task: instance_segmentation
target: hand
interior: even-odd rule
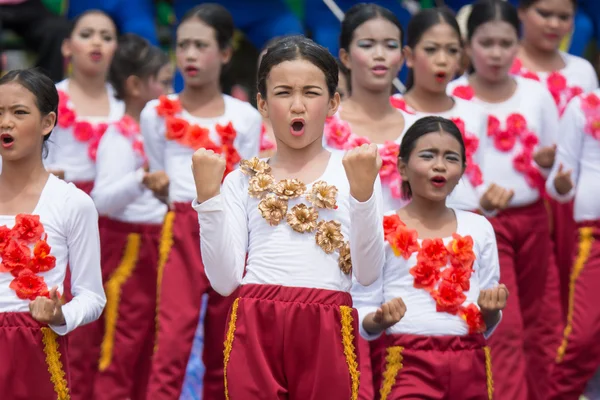
[[[557,145],[553,145],[549,146],[542,147],[537,150],[533,156],[534,161],[542,168],[551,168],[554,162],[555,158],[556,151]]]
[[[498,320],[500,311],[505,308],[509,294],[508,290],[504,284],[501,284],[494,288],[481,290],[478,299],[478,304],[485,322],[488,327],[496,324]]]
[[[561,163],[553,182],[554,186],[556,190],[560,195],[564,195],[570,192],[574,186],[571,177],[572,170],[563,171],[563,166]]]
[[[483,210],[488,211],[501,210],[506,208],[514,195],[514,191],[505,189],[497,185],[492,183],[487,189],[480,199],[480,205]]]
[[[353,197],[360,202],[364,202],[370,199],[373,193],[373,186],[383,163],[376,144],[364,144],[347,152],[343,159],[343,163],[350,186],[350,192]]]
[[[192,167],[197,193],[197,202],[202,203],[216,196],[220,193],[221,184],[226,166],[226,160],[218,154],[211,150],[200,148],[192,155]]]
[[[62,303],[59,297],[56,286],[51,289],[49,294],[50,298],[43,297],[39,296],[29,304],[30,313],[34,319],[40,322],[53,325],[64,325],[66,322],[62,310]]]
[[[396,324],[402,319],[406,312],[406,306],[401,298],[395,298],[390,301],[382,305],[374,314],[372,318],[374,322],[380,326],[384,330]]]
[[[146,172],[143,178],[142,183],[157,196],[162,197],[168,195],[168,190],[170,181],[168,175],[163,171],[157,171],[155,172]]]
[[[64,180],[65,174],[63,170],[48,170],[48,172],[54,175],[59,178],[59,179]]]

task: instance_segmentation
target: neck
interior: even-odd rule
[[[105,76],[101,74],[93,75],[87,75],[77,69],[73,68],[72,74],[70,78],[70,82],[78,87],[82,91],[87,95],[91,97],[96,97],[100,96],[106,92],[106,80]]]
[[[445,199],[442,201],[434,201],[418,196],[413,195],[410,203],[406,206],[406,210],[420,221],[422,221],[426,226],[430,222],[440,221],[442,217],[446,214],[448,210]]]
[[[521,40],[521,45],[519,49],[519,53],[525,53],[529,59],[544,63],[547,62],[552,62],[556,57],[559,51],[555,50],[550,50],[550,51],[538,48],[526,39]]]
[[[376,119],[388,113],[394,109],[390,102],[391,90],[383,91],[375,91],[369,90],[353,82],[352,91],[351,95],[346,101],[362,111],[374,119]]]
[[[418,111],[423,112],[439,112],[446,111],[453,106],[453,101],[451,97],[447,95],[445,91],[437,92],[430,91],[420,86],[416,85],[411,88],[404,96],[407,101],[410,101],[412,106]]]
[[[322,147],[322,138],[321,136],[311,144],[301,149],[295,149],[288,146],[277,138],[276,135],[277,149],[276,154],[272,156],[269,163],[290,171],[296,171],[309,164],[313,161],[320,155],[328,151]]]
[[[474,72],[469,78],[470,84],[475,88],[476,93],[478,88],[484,89],[489,92],[499,93],[503,90],[505,90],[512,86],[513,79],[510,75],[506,75],[502,78],[498,80],[489,80]]]
[[[31,183],[48,176],[49,175],[44,166],[41,157],[37,156],[14,161],[9,161],[4,158],[2,160],[2,172],[0,175],[0,179],[9,187],[15,190],[18,190],[27,186]]]
[[[126,114],[133,118],[139,125],[141,113],[145,105],[145,104],[133,99],[125,99],[125,114]]]
[[[200,107],[209,103],[222,94],[219,82],[215,82],[202,86],[193,87],[195,86],[185,85],[183,90],[180,92],[179,97],[185,105],[185,108],[193,108]]]

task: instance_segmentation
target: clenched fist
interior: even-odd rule
[[[554,186],[556,190],[560,195],[564,195],[570,192],[574,185],[572,181],[571,176],[572,170],[564,171],[564,167],[561,163],[553,182]]]
[[[509,294],[508,290],[504,284],[501,284],[494,288],[482,290],[480,292],[478,300],[478,305],[480,309],[487,326],[491,326],[495,324],[499,317],[499,311],[505,308]]]
[[[554,162],[557,146],[553,145],[551,146],[542,147],[537,150],[533,156],[534,160],[540,167],[545,168],[551,168]]]
[[[200,148],[192,155],[192,167],[197,193],[197,200],[200,204],[213,197],[217,196],[220,192],[220,188],[226,166],[226,160],[218,154],[211,150]]]
[[[395,298],[384,304],[375,312],[370,314],[364,319],[363,324],[364,329],[368,332],[374,334],[380,333],[399,322],[404,316],[406,312],[406,306],[401,298]]]
[[[163,197],[168,195],[168,189],[170,181],[168,175],[163,171],[156,171],[154,172],[146,172],[142,181],[142,183],[158,197]]]
[[[53,325],[64,325],[66,322],[62,310],[62,304],[57,291],[57,286],[51,289],[49,294],[50,298],[42,297],[38,297],[29,304],[30,313],[34,319],[40,322]]]
[[[480,205],[482,209],[486,211],[501,210],[506,208],[514,195],[514,190],[507,190],[495,184],[491,184],[486,191],[482,196],[480,200]]]
[[[382,161],[376,144],[364,144],[347,152],[343,159],[343,163],[350,186],[350,192],[353,197],[360,202],[364,202],[370,199],[373,193],[373,186],[382,165]]]

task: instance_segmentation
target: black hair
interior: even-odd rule
[[[540,0],[519,0],[519,8],[524,9],[526,9],[532,6]],[[571,2],[574,8],[577,6],[577,0],[571,0]],[[594,0],[596,1],[598,0]]]
[[[117,36],[119,32],[116,24],[114,20],[110,15],[103,11],[98,9],[91,9],[85,11],[74,18],[70,21],[70,26],[67,37],[71,37],[73,34],[78,23],[85,17],[89,15],[98,14],[102,15],[109,19],[112,23],[115,29]]]
[[[471,41],[478,27],[486,23],[492,21],[502,21],[510,24],[515,30],[518,37],[520,33],[520,24],[517,9],[507,1],[499,0],[479,0],[473,4],[471,12],[467,22],[467,41]]]
[[[347,11],[341,24],[341,31],[339,39],[340,48],[348,51],[353,38],[354,32],[359,26],[368,21],[373,19],[380,18],[386,19],[397,27],[400,32],[400,42],[402,42],[404,35],[402,26],[395,14],[388,9],[372,3],[360,3],[353,6]]]
[[[232,40],[235,32],[235,28],[232,16],[226,8],[216,3],[204,3],[187,11],[179,23],[180,25],[189,20],[198,19],[215,30],[216,39],[220,49],[223,50],[232,46]]]
[[[426,32],[433,27],[439,24],[447,24],[453,29],[462,45],[462,37],[460,29],[453,12],[448,7],[439,7],[437,8],[423,9],[413,16],[410,21],[407,28],[407,47],[414,49]],[[414,82],[413,70],[409,67],[406,83],[406,89],[407,91],[413,86]]]
[[[145,39],[135,34],[130,33],[121,36],[109,70],[108,79],[115,90],[115,97],[121,100],[125,98],[125,81],[131,76],[136,76],[142,79],[156,76],[160,69],[164,66],[169,63],[169,58],[163,51],[152,45]]]
[[[326,48],[301,35],[296,35],[283,38],[270,47],[269,47],[260,64],[258,72],[258,91],[264,97],[266,97],[266,81],[269,74],[273,67],[284,62],[302,59],[308,61],[320,69],[324,73],[328,91],[330,96],[334,96],[338,83],[338,67],[336,59],[332,56]]]
[[[445,132],[453,136],[459,143],[461,148],[462,166],[464,170],[466,163],[466,150],[462,135],[455,123],[450,120],[437,116],[428,116],[417,120],[406,132],[403,137],[401,143],[398,157],[398,161],[407,164],[418,139],[427,134],[437,132]],[[412,197],[412,192],[409,181],[402,181],[402,198],[407,200]]]
[[[336,59],[337,65],[338,65],[339,73],[343,75],[345,78],[348,92],[347,95],[350,96],[351,92],[351,73],[349,69],[338,59]],[[339,81],[338,84],[339,86]]]

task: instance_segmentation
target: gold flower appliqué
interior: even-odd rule
[[[308,207],[304,204],[298,204],[291,209],[287,214],[287,222],[294,231],[301,233],[312,232],[316,229],[318,216],[318,211],[312,207]]]

